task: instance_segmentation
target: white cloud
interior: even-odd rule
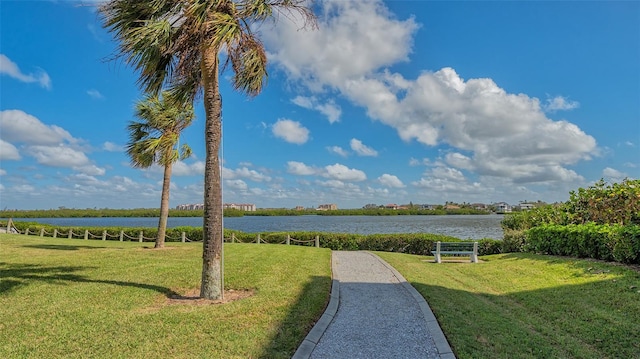
[[[413,19],[399,20],[389,12],[382,1],[347,1],[329,0],[321,3],[320,31],[295,31],[297,25],[286,22],[279,23],[274,32],[266,34],[266,44],[272,52],[271,59],[284,70],[290,80],[296,81],[313,93],[330,90],[339,93],[354,104],[365,108],[368,116],[395,129],[404,141],[416,141],[427,146],[449,145],[455,153],[446,159],[450,166],[475,171],[478,175],[510,179],[514,183],[549,183],[561,181],[581,181],[582,177],[566,167],[579,161],[588,160],[598,152],[595,139],[568,121],[554,121],[546,116],[545,111],[574,109],[580,104],[561,96],[553,97],[542,106],[539,99],[522,94],[510,94],[489,78],[475,78],[464,80],[453,68],[444,68],[434,72],[424,71],[416,79],[408,79],[397,73],[392,73],[387,67],[398,62],[407,60],[411,50],[412,38],[418,26]],[[307,97],[301,95],[298,102],[303,106],[313,107],[313,96]],[[420,161],[411,161],[415,166]]]
[[[242,167],[234,170],[226,168],[223,168],[223,178],[226,180],[231,180],[239,178],[244,178],[256,182],[267,182],[271,181],[271,177],[269,176],[250,169],[246,167]]]
[[[21,148],[22,154],[33,157],[39,164],[61,168],[69,168],[81,173],[93,175],[104,175],[106,170],[93,164],[87,156],[83,147],[84,140],[74,138],[67,130],[55,125],[46,125],[35,117],[19,110],[5,110],[0,113],[0,126],[2,130],[0,134],[0,144],[2,148],[2,156],[11,155],[15,157],[17,148],[6,140],[24,144]]]
[[[562,96],[557,96],[553,98],[548,98],[544,106],[544,110],[548,112],[553,112],[561,110],[571,110],[575,109],[579,107],[579,103],[576,101],[572,101]]]
[[[337,154],[343,157],[348,157],[348,152],[346,151],[342,148],[338,146],[330,146],[326,148],[329,152]]]
[[[308,140],[309,134],[309,130],[300,124],[299,122],[286,119],[279,119],[272,127],[272,131],[275,136],[284,140],[287,142],[297,144],[305,144]]]
[[[10,139],[13,142],[21,142],[32,145],[57,145],[65,140],[73,143],[77,142],[70,133],[58,126],[54,125],[45,125],[39,119],[20,110],[5,110],[0,113],[0,125],[2,128],[1,137],[6,140]]]
[[[265,33],[265,42],[270,52],[270,59],[280,66],[293,79],[303,81],[310,89],[319,90],[326,86],[339,87],[345,79],[362,76],[385,66],[408,60],[413,33],[419,28],[413,18],[401,21],[394,18],[382,1],[350,1],[329,0],[321,2],[319,29],[315,31],[298,31],[300,24],[289,21],[280,21],[272,32]]]
[[[176,176],[188,176],[203,175],[204,173],[205,163],[202,161],[198,161],[188,164],[183,161],[179,161],[175,163],[174,162],[172,170],[172,174]]]
[[[35,191],[35,187],[31,185],[23,184],[22,185],[18,185],[11,187],[11,191],[23,194],[29,194]]]
[[[244,181],[240,179],[235,179],[237,180],[225,180],[224,182],[226,187],[228,187],[231,189],[245,191],[248,189],[248,185]]]
[[[73,169],[83,174],[94,176],[101,176],[105,174],[106,170],[103,168],[98,167],[92,164],[86,164],[88,165],[76,166],[78,167],[73,167]]]
[[[291,174],[298,175],[314,175],[318,173],[318,170],[305,164],[301,162],[293,161],[288,161],[287,164],[287,172]]]
[[[91,89],[87,91],[87,93],[91,98],[96,99],[104,99],[104,97],[98,90],[94,89]]]
[[[431,160],[428,158],[424,158],[421,160],[414,158],[410,158],[409,162],[409,166],[416,167],[414,166],[427,165],[431,164]]]
[[[301,107],[308,109],[313,109],[314,107],[315,97],[298,96],[291,100],[291,102]]]
[[[44,70],[39,70],[37,74],[26,74],[22,73],[17,64],[12,61],[4,54],[0,54],[0,74],[5,74],[9,76],[22,82],[28,83],[32,83],[36,82],[42,87],[47,89],[51,89],[51,80],[48,74]]]
[[[328,187],[336,189],[343,189],[347,186],[343,181],[337,180],[329,180],[325,181],[316,181],[316,183],[324,187]]]
[[[0,176],[3,176],[7,174],[6,170],[2,169],[0,169]]]
[[[608,167],[603,170],[602,175],[605,180],[611,183],[619,183],[623,181],[624,179],[629,177],[627,173],[613,169],[613,168]]]
[[[15,146],[10,143],[0,139],[0,160],[19,160],[22,158],[21,157],[18,150]]]
[[[56,167],[80,167],[89,164],[89,160],[86,155],[82,152],[62,144],[58,146],[42,146],[38,145],[34,146],[29,146],[26,153],[35,158],[38,163],[49,166]]]
[[[481,193],[486,194],[487,190],[484,186],[477,182],[470,183],[461,171],[453,168],[442,165],[438,165],[424,173],[426,175],[418,181],[412,182],[413,186],[432,192],[437,191],[441,196],[446,197],[456,196],[462,194],[468,195]]]
[[[351,149],[361,156],[368,156],[375,157],[379,154],[378,153],[377,151],[363,144],[360,140],[353,138],[350,142]]]
[[[342,112],[340,107],[335,102],[331,100],[325,103],[320,103],[318,99],[314,96],[308,97],[302,96],[298,96],[291,100],[295,104],[299,106],[307,109],[319,111],[321,113],[326,116],[330,123],[334,123],[339,121]]]
[[[103,150],[110,152],[123,152],[124,150],[123,146],[119,145],[109,141],[105,141],[102,146]]]
[[[378,181],[383,185],[387,187],[397,188],[401,188],[405,187],[405,186],[402,182],[397,176],[388,174],[383,174],[382,176],[378,177]]]
[[[595,139],[585,133],[573,124],[563,121],[552,121],[544,115],[537,99],[521,94],[509,94],[489,79],[472,79],[465,81],[452,69],[446,68],[434,73],[425,72],[407,89],[405,97],[400,99],[382,79],[352,81],[347,89],[352,99],[367,108],[370,116],[396,129],[401,138],[407,141],[415,140],[430,146],[446,143],[458,149],[469,152],[471,156],[457,154],[448,158],[451,164],[474,170],[481,175],[506,177],[521,183],[529,181],[537,182],[574,180],[580,177],[563,166],[582,160],[586,160],[597,151]],[[366,87],[369,91],[363,92]]]
[[[325,166],[325,172],[322,176],[343,181],[351,181],[349,182],[363,181],[367,179],[366,175],[363,171],[355,169],[351,169],[341,164],[335,163],[337,164]]]

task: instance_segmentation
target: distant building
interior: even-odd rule
[[[518,206],[518,208],[522,211],[531,210],[535,208],[535,205],[532,203],[520,203]]]
[[[337,205],[335,204],[322,204],[318,206],[317,210],[327,211],[330,210],[337,210]]]
[[[433,210],[437,209],[438,205],[434,204],[421,204],[423,205],[418,205],[419,209],[428,210]]]
[[[480,203],[474,203],[470,205],[473,209],[478,210],[488,210],[488,206],[486,204]]]
[[[223,206],[224,209],[236,209],[246,211],[256,211],[256,206],[253,204],[241,204],[229,203],[225,203]],[[183,204],[176,206],[176,210],[204,210],[204,204]]]
[[[296,206],[295,209],[297,211],[301,211],[305,210],[305,207],[303,206]]]
[[[512,206],[504,202],[498,202],[500,203],[496,203],[493,205],[495,208],[496,213],[511,213],[512,211]]]
[[[203,210],[204,208],[204,204],[182,204],[175,207],[178,210]]]
[[[223,206],[224,209],[233,209],[250,212],[256,211],[256,207],[255,204],[243,204],[229,203],[225,203]]]
[[[374,209],[379,207],[378,205],[374,204],[367,204],[362,208],[367,209]]]

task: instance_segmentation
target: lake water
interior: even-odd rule
[[[239,230],[247,233],[272,232],[313,231],[341,233],[374,234],[395,233],[433,233],[453,236],[462,239],[478,239],[485,238],[502,239],[503,235],[500,225],[503,215],[426,215],[412,216],[408,215],[394,216],[325,216],[310,215],[306,216],[251,216],[224,218],[224,228]],[[30,221],[62,226],[97,227],[156,227],[158,223],[158,218],[136,218],[117,217],[115,218],[48,218],[14,219],[14,221]],[[201,227],[202,223],[202,217],[169,217],[167,227],[188,226]]]

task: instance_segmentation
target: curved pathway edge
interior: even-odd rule
[[[377,259],[383,265],[395,276],[403,287],[411,296],[415,300],[425,319],[428,330],[433,340],[439,355],[441,359],[454,359],[456,358],[433,313],[427,302],[413,286],[393,267],[381,258],[370,252],[366,252]],[[332,283],[330,299],[324,313],[300,345],[292,358],[295,359],[308,359],[325,332],[331,323],[338,309],[339,305],[340,281],[335,278],[335,261],[332,254]]]
[[[338,309],[340,297],[339,292],[340,283],[338,279],[333,278],[332,282],[330,298],[329,302],[323,314],[305,338],[291,359],[308,359],[322,336],[323,335],[333,319]],[[332,277],[335,277],[335,261],[332,254],[331,264],[332,268]]]

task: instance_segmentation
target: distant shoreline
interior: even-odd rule
[[[395,209],[375,208],[373,209],[343,209],[327,211],[321,211],[309,209],[304,210],[286,209],[259,209],[253,212],[244,211],[232,209],[224,211],[225,217],[260,216],[295,216],[308,215],[331,216],[347,216],[351,215],[366,216],[425,215],[483,215],[496,214],[493,212],[469,208],[451,209]],[[86,218],[121,217],[159,217],[161,210],[154,208],[130,209],[65,209],[35,210],[8,210],[0,211],[0,218],[6,219],[11,218]],[[170,209],[169,217],[203,217],[203,210],[182,210]]]

